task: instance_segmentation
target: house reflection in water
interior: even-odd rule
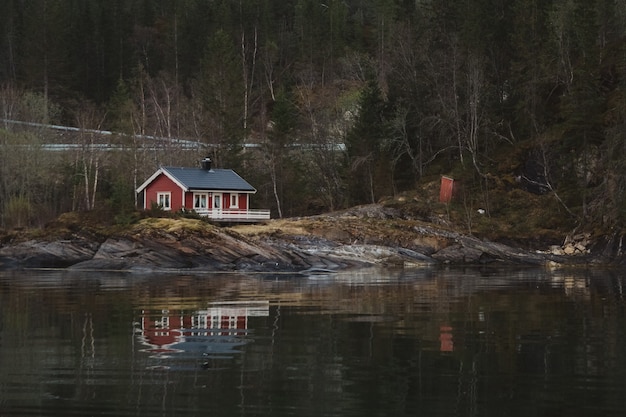
[[[439,336],[440,343],[440,352],[451,352],[454,350],[453,333],[452,335],[453,327],[446,325],[440,325],[440,338]]]
[[[203,310],[188,311],[177,309],[142,310],[140,320],[136,321],[137,328],[136,333],[141,344],[146,347],[142,351],[150,353],[153,358],[166,358],[174,356],[180,357],[190,354],[194,357],[215,357],[233,354],[239,352],[236,348],[248,343],[248,321],[250,317],[256,316],[267,317],[269,313],[269,302],[264,302],[249,304],[220,303]]]

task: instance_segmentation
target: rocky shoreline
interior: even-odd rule
[[[562,246],[528,250],[506,244],[484,240],[427,222],[403,218],[399,213],[377,206],[330,215],[296,219],[271,221],[263,225],[223,228],[192,219],[145,219],[124,231],[98,237],[76,223],[60,236],[31,239],[6,239],[0,247],[0,269],[39,268],[65,268],[73,270],[109,270],[139,272],[170,271],[204,272],[221,271],[264,272],[297,272],[336,271],[349,268],[382,265],[405,267],[416,267],[442,265],[526,265],[555,267],[568,265],[621,264],[621,240],[610,239],[600,242],[587,235],[565,239]]]

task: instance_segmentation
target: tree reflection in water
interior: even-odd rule
[[[618,415],[624,408],[626,367],[622,353],[626,348],[623,277],[607,271],[487,270],[443,270],[429,269],[386,271],[375,269],[311,276],[221,274],[150,276],[31,271],[0,274],[0,415],[79,415],[106,413],[118,415],[294,415],[336,416],[377,415]]]

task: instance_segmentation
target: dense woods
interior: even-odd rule
[[[375,201],[415,188],[417,184],[447,174],[462,178],[479,206],[496,211],[488,191],[503,188],[554,196],[555,208],[575,224],[594,223],[608,230],[626,225],[626,2],[611,0],[328,0],[323,2],[308,0],[0,0],[0,178],[0,227],[39,225],[64,211],[106,208],[120,216],[134,207],[134,189],[160,165],[196,165],[200,158],[209,154],[218,166],[239,170],[259,190],[253,205],[272,208],[274,217],[307,214]],[[71,134],[39,125],[19,125],[9,120],[78,127]],[[77,146],[53,153],[45,144],[70,142]],[[103,136],[93,130],[114,132]],[[107,149],[96,144],[117,145]]]

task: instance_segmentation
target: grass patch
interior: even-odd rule
[[[201,234],[199,235],[213,234],[216,227],[200,219],[180,218],[156,217],[149,217],[141,220],[131,227],[130,233],[135,234],[146,234],[150,235],[159,234],[169,234],[177,236],[185,234]]]
[[[232,226],[231,229],[244,236],[254,236],[269,235],[279,233],[290,235],[309,235],[310,233],[307,228],[308,221],[304,220],[290,219],[277,219],[266,223],[254,224],[245,224]]]

